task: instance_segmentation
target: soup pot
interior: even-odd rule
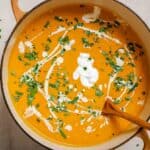
[[[146,58],[145,62],[148,67],[147,72],[149,75],[150,65],[150,52],[149,48],[150,38],[150,31],[146,24],[131,10],[122,4],[114,0],[74,0],[49,0],[39,4],[39,5],[34,8],[23,17],[18,23],[11,34],[7,42],[5,49],[3,53],[1,65],[1,82],[2,92],[7,106],[12,116],[21,129],[31,138],[33,139],[40,144],[48,148],[52,149],[79,150],[103,150],[112,149],[117,147],[126,142],[130,139],[137,133],[141,130],[137,127],[133,128],[127,132],[121,134],[103,143],[97,145],[84,147],[75,147],[68,145],[63,145],[59,143],[55,143],[51,141],[49,141],[41,137],[36,133],[31,130],[22,120],[17,113],[13,105],[10,95],[8,91],[7,81],[8,75],[8,71],[7,69],[9,57],[17,36],[21,33],[25,26],[38,16],[39,16],[45,12],[49,11],[54,8],[59,7],[66,5],[73,4],[86,4],[97,5],[105,8],[108,9],[113,12],[120,15],[133,29],[139,37],[143,43],[143,46],[145,50]],[[140,117],[145,120],[149,119],[150,111],[150,87],[148,93],[146,103]]]

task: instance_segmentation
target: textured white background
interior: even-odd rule
[[[44,148],[43,148],[28,138],[16,125],[10,116],[2,99],[3,98],[0,98],[0,150],[44,150]],[[0,40],[0,57],[6,42],[10,34],[16,23],[15,18],[12,11],[11,5],[11,1],[9,0],[0,0],[0,29],[2,29],[2,33],[0,33],[3,36]],[[136,12],[144,21],[150,28],[150,0],[118,0],[128,6]],[[120,150],[142,150],[143,148],[143,141],[140,137],[135,137],[135,138],[131,140],[126,144],[119,148],[117,149]],[[23,0],[30,3],[33,3],[29,6],[32,7],[42,0]],[[137,148],[136,145],[139,144]],[[1,97],[1,93],[0,96]]]

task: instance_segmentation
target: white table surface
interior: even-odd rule
[[[45,150],[45,148],[44,148],[33,141],[27,136],[23,133],[21,129],[19,128],[11,117],[5,105],[0,91],[0,150]],[[2,37],[0,40],[0,58],[3,51],[3,49],[8,38],[10,34],[16,23],[16,21],[12,11],[11,2],[11,0],[0,0],[0,29],[2,29],[2,33],[1,31],[0,34]],[[150,0],[118,0],[128,6],[132,9],[143,19],[146,24],[150,27]],[[131,140],[127,143],[116,150],[142,150],[144,146],[144,143],[142,139],[136,136]],[[30,8],[34,7],[34,6],[42,0],[21,0],[19,1],[24,1],[24,3],[31,3]],[[139,145],[137,148],[137,144]]]

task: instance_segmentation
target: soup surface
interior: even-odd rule
[[[144,57],[144,52],[139,39],[129,26],[117,15],[97,6],[92,6],[76,5],[74,6],[68,6],[57,8],[38,17],[26,26],[17,38],[14,45],[10,56],[8,68],[8,84],[9,90],[12,100],[17,112],[25,123],[29,127],[41,136],[49,140],[77,146],[87,146],[101,143],[130,129],[131,125],[128,121],[115,117],[103,116],[101,112],[108,95],[112,100],[121,110],[138,116],[144,107],[147,92],[146,77],[146,68],[143,64]]]

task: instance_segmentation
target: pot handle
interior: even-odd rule
[[[28,12],[24,12],[19,8],[18,3],[16,0],[11,0],[12,9],[17,22],[23,17],[25,13],[26,13]],[[41,2],[49,1],[51,0],[44,0]],[[35,7],[34,5],[33,7]],[[38,4],[37,3],[37,5],[38,5]],[[32,8],[31,7],[31,9],[32,9]]]

